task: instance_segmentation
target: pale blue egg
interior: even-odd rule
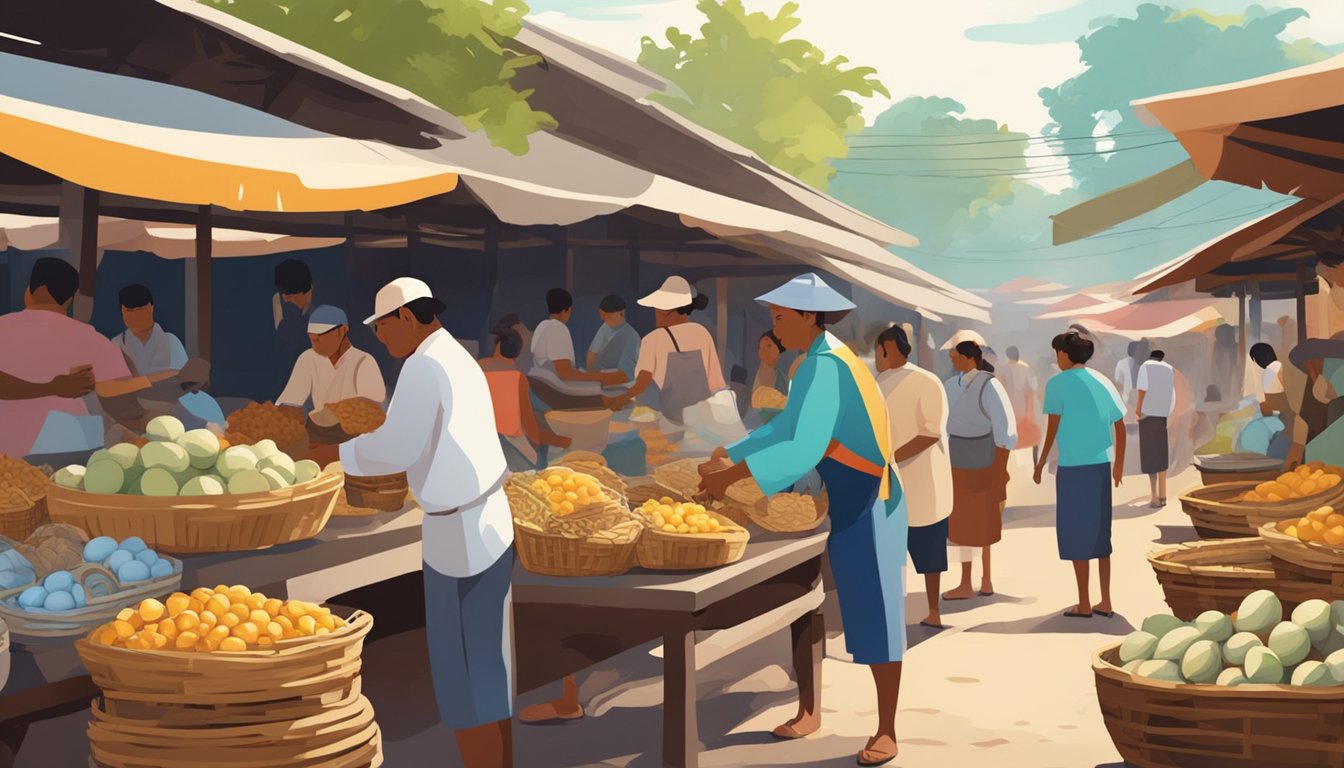
[[[50,593],[61,591],[68,592],[71,586],[75,583],[73,577],[69,571],[61,570],[49,574],[45,579],[42,586]]]
[[[74,600],[75,608],[81,608],[86,607],[87,603],[87,597],[84,589],[81,584],[76,583],[71,588],[70,593]]]
[[[149,566],[137,560],[131,560],[124,563],[118,568],[116,573],[119,581],[123,584],[133,583],[148,580],[150,577],[150,570]]]
[[[134,554],[124,549],[116,549],[108,558],[105,563],[106,567],[114,572],[118,572],[122,565],[126,563],[134,560]]]
[[[159,559],[158,555],[152,550],[147,549],[135,555],[135,560],[143,563],[148,566],[152,567],[155,562]]]
[[[16,570],[33,570],[32,565],[27,559],[16,550],[11,549],[0,552],[0,561],[7,562],[9,568]]]
[[[122,541],[119,548],[127,551],[134,555],[141,553],[147,549],[147,544],[139,536],[132,536]]]
[[[165,578],[173,574],[174,566],[168,561],[163,559],[159,559],[151,566],[150,573],[151,577],[155,579]]]
[[[48,593],[46,589],[41,586],[32,586],[19,595],[19,603],[20,607],[29,609],[36,608],[41,608],[47,599]]]
[[[76,602],[72,594],[66,591],[55,591],[49,593],[45,599],[43,607],[51,611],[67,611],[76,608]]]
[[[89,541],[84,547],[83,558],[85,562],[94,563],[100,563],[106,560],[118,548],[116,540],[109,536],[99,536]]]

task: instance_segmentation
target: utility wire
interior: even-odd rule
[[[1083,136],[1074,136],[1064,137],[1041,135],[1016,138],[1002,138],[955,142],[934,141],[930,143],[902,144],[869,144],[852,146],[866,148],[873,147],[914,148],[956,146],[971,146],[983,144],[1022,143],[1047,143],[1071,141],[1103,141],[1118,137],[1135,136],[1149,136],[1168,133],[1159,129],[1145,130]],[[945,138],[960,138],[966,134],[954,136],[932,136],[913,134],[887,134],[862,133],[849,137],[851,139],[886,138],[918,138],[934,140]]]
[[[1002,156],[983,156],[938,158],[920,157],[837,158],[840,162],[906,161],[947,160],[983,160],[1050,159],[1060,157],[1075,157],[1108,155],[1123,152],[1179,143],[1175,138],[1138,145],[1117,147],[1107,150],[1094,150],[1031,155],[1025,154]]]

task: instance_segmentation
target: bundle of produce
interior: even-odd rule
[[[525,568],[538,573],[563,576],[622,574],[634,564],[636,542],[643,525],[631,516],[620,495],[613,489],[605,487],[593,476],[566,467],[554,466],[543,471],[517,474],[506,481],[505,491],[511,505],[519,558]]]
[[[1323,765],[1322,756],[1344,754],[1344,734],[1336,725],[1344,714],[1344,601],[1307,600],[1285,617],[1282,603],[1274,593],[1264,589],[1248,596],[1231,616],[1212,610],[1187,623],[1168,615],[1151,616],[1121,643],[1101,649],[1092,659],[1101,711],[1116,746],[1127,763],[1140,766],[1221,765],[1244,767],[1270,765]],[[1154,738],[1151,724],[1161,722],[1161,738]]]
[[[47,475],[37,468],[20,459],[0,454],[0,535],[19,540],[27,537],[39,526],[48,521],[45,498],[48,481]]]
[[[760,410],[781,410],[787,405],[787,395],[773,387],[759,387],[752,391],[751,407]]]
[[[16,548],[0,555],[7,558],[15,573],[31,576],[31,580],[21,588],[0,591],[0,613],[12,627],[17,638],[30,643],[85,634],[91,627],[108,620],[120,610],[148,594],[159,594],[180,584],[182,570],[180,561],[160,556],[136,536],[120,542],[109,537],[99,537],[87,542],[77,537],[78,546],[70,544],[71,526],[49,525],[39,530],[29,542],[40,537],[42,541],[26,550],[49,554],[48,559],[32,556],[33,566]],[[55,561],[60,567],[47,569]]]
[[[750,537],[745,529],[698,503],[678,501],[666,496],[659,499],[649,499],[635,510],[646,528],[638,542],[638,560],[641,567],[663,570],[683,570],[715,567],[737,561],[744,553]]]
[[[348,621],[313,603],[270,598],[240,585],[219,585],[142,601],[122,612],[75,644],[82,662],[103,693],[93,702],[89,736],[92,764],[112,768],[140,766],[248,765],[337,766],[376,766],[382,764],[380,736],[371,705],[361,693],[361,651],[373,620],[365,613],[355,613]]]
[[[761,498],[751,510],[751,518],[754,523],[769,531],[787,533],[811,531],[819,527],[828,515],[828,496],[823,492],[818,495],[795,493],[789,492]]]
[[[71,524],[93,535],[119,535],[131,529],[153,546],[172,552],[232,551],[260,548],[311,537],[324,526],[344,478],[324,474],[312,460],[294,460],[267,438],[251,446],[226,445],[207,429],[186,431],[176,417],[160,416],[150,422],[147,433],[150,440],[142,449],[125,442],[94,453],[86,466],[70,465],[54,473],[47,500],[54,520]]]
[[[232,445],[251,444],[267,439],[287,448],[306,443],[307,434],[303,417],[268,402],[262,403],[251,403],[227,417],[228,439]]]

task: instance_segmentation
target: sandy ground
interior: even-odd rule
[[[902,753],[892,765],[913,768],[973,765],[1108,768],[1122,765],[1099,716],[1090,664],[1091,652],[1131,631],[1147,614],[1165,611],[1162,595],[1144,555],[1155,546],[1195,538],[1174,497],[1199,481],[1192,469],[1170,481],[1171,505],[1157,512],[1146,508],[1147,478],[1130,477],[1116,494],[1113,589],[1116,617],[1081,620],[1059,615],[1076,600],[1071,569],[1056,556],[1052,481],[1034,487],[1024,455],[1017,454],[1003,541],[994,551],[996,596],[945,605],[946,630],[932,634],[916,625],[926,609],[922,578],[907,570],[907,621],[911,626],[898,721]],[[768,618],[702,639],[699,652],[701,766],[708,768],[735,766],[851,766],[874,725],[875,697],[867,668],[847,662],[838,619],[827,619],[831,632],[823,674],[823,729],[801,742],[780,743],[768,731],[794,711],[785,618]],[[591,716],[560,726],[515,726],[517,765],[530,768],[645,767],[659,765],[661,716],[660,648],[651,645],[618,657],[580,676],[581,694]],[[366,687],[383,729],[388,767],[459,766],[452,736],[437,723],[421,632],[410,632],[376,641],[366,651]],[[85,765],[84,714],[78,714],[33,725],[16,764],[22,768]],[[521,705],[545,698],[533,693]]]

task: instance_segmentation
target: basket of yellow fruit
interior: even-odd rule
[[[641,567],[657,570],[688,570],[710,568],[724,565],[740,560],[750,539],[746,529],[698,503],[677,501],[669,495],[656,499],[649,499],[635,510],[646,527],[637,544],[638,560]]]
[[[1300,518],[1262,524],[1258,531],[1273,559],[1297,566],[1293,571],[1301,571],[1315,576],[1316,580],[1344,584],[1344,516],[1330,506],[1323,506]]]
[[[1344,498],[1344,487],[1341,483],[1341,469],[1314,463],[1302,465],[1291,471],[1283,474],[1276,480],[1257,484],[1254,489],[1243,496],[1241,502],[1249,506],[1248,521],[1256,530],[1265,524],[1301,516],[1325,506],[1329,506]]]
[[[49,521],[46,499],[46,492],[50,475],[22,460],[0,454],[0,535],[22,541],[41,525]]]
[[[1202,539],[1241,538],[1251,535],[1253,527],[1247,520],[1248,505],[1241,501],[1246,493],[1255,489],[1257,483],[1241,481],[1198,486],[1188,491],[1180,497],[1182,509],[1190,518],[1195,531]]]
[[[752,522],[769,531],[783,533],[807,532],[818,528],[827,518],[829,507],[827,495],[824,490],[817,494],[783,493],[761,497],[751,512]]]
[[[381,764],[381,740],[371,704],[361,693],[361,652],[373,618],[358,611],[346,621],[316,603],[268,598],[243,586],[220,586],[174,593],[165,600],[145,599],[75,643],[78,654],[102,694],[94,700],[88,736],[94,765],[118,768],[152,765],[173,768],[201,765],[236,765],[371,766]]]
[[[609,467],[605,458],[600,454],[587,451],[571,451],[561,458],[556,464],[593,477],[603,486],[617,492],[618,495],[625,496],[627,489],[627,485],[624,479],[616,472]]]
[[[561,466],[552,466],[543,471],[515,474],[504,484],[514,520],[515,542],[519,560],[525,569],[542,575],[561,576],[619,575],[634,566],[637,542],[642,530],[642,524],[633,518],[620,494],[614,489],[606,487],[591,475]]]

